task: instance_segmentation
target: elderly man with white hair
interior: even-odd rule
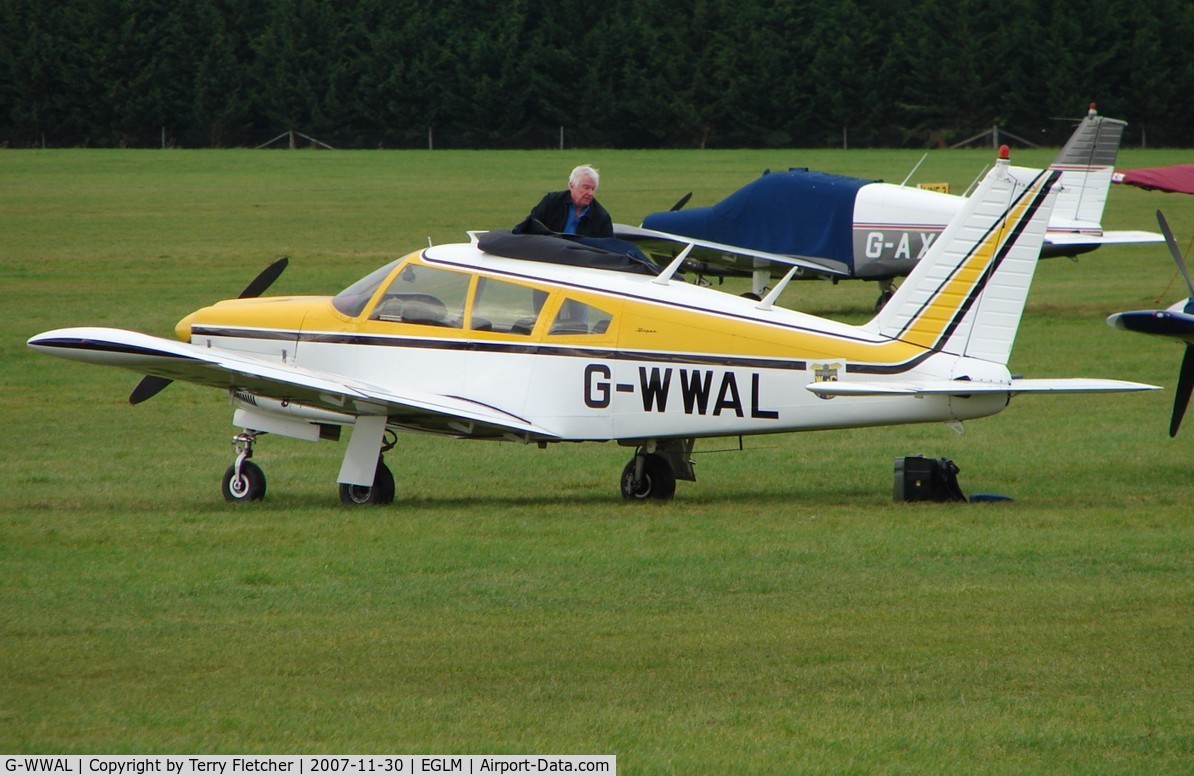
[[[608,212],[596,199],[595,195],[599,182],[599,172],[590,165],[579,165],[570,174],[568,190],[547,193],[532,210],[528,218],[514,228],[515,233],[532,233],[541,230],[533,224],[537,222],[552,232],[585,237],[613,237],[612,220]]]

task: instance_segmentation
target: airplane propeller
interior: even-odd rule
[[[267,267],[254,278],[242,291],[237,298],[255,298],[260,296],[273,284],[286,268],[288,264],[288,257],[283,257]],[[152,375],[147,375],[138,383],[129,396],[129,403],[135,405],[153,397],[167,387],[172,381],[171,379]]]
[[[686,205],[693,195],[693,192],[689,192],[681,198],[670,208],[670,212],[679,211]]]
[[[1180,426],[1194,389],[1194,344],[1187,343],[1179,375],[1169,433],[1171,437],[1175,436]],[[1157,215],[1159,225],[1171,254],[1186,283],[1190,295],[1186,300],[1183,310],[1185,314],[1194,314],[1194,285],[1181,252],[1166,219],[1159,209]]]
[[[283,257],[267,267],[252,281],[247,285],[237,298],[255,298],[261,296],[277,279],[288,266],[288,257]]]
[[[169,385],[173,380],[152,375],[147,375],[140,381],[131,393],[128,400],[131,405],[136,405],[152,397]]]

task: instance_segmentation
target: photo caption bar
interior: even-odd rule
[[[245,776],[263,774],[285,774],[301,776],[346,774],[350,776],[398,774],[430,774],[456,776],[467,774],[552,774],[563,773],[617,775],[616,755],[250,755],[92,755],[86,756],[2,755],[3,776],[52,776],[57,773],[75,776],[144,776],[148,774],[163,774],[177,776]]]

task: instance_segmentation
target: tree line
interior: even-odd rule
[[[1194,57],[1194,2],[1174,0],[653,0],[187,0],[0,0],[0,141],[11,146],[254,146],[292,129],[337,147],[545,148],[558,146],[659,148],[736,147],[946,146],[998,125],[1032,142],[1059,144],[1088,105],[1130,122],[1125,144],[1194,146]]]

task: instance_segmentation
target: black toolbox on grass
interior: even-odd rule
[[[911,456],[896,459],[894,467],[894,500],[898,502],[929,501],[967,501],[956,479],[959,469],[951,460],[944,458],[934,459],[921,456]]]

